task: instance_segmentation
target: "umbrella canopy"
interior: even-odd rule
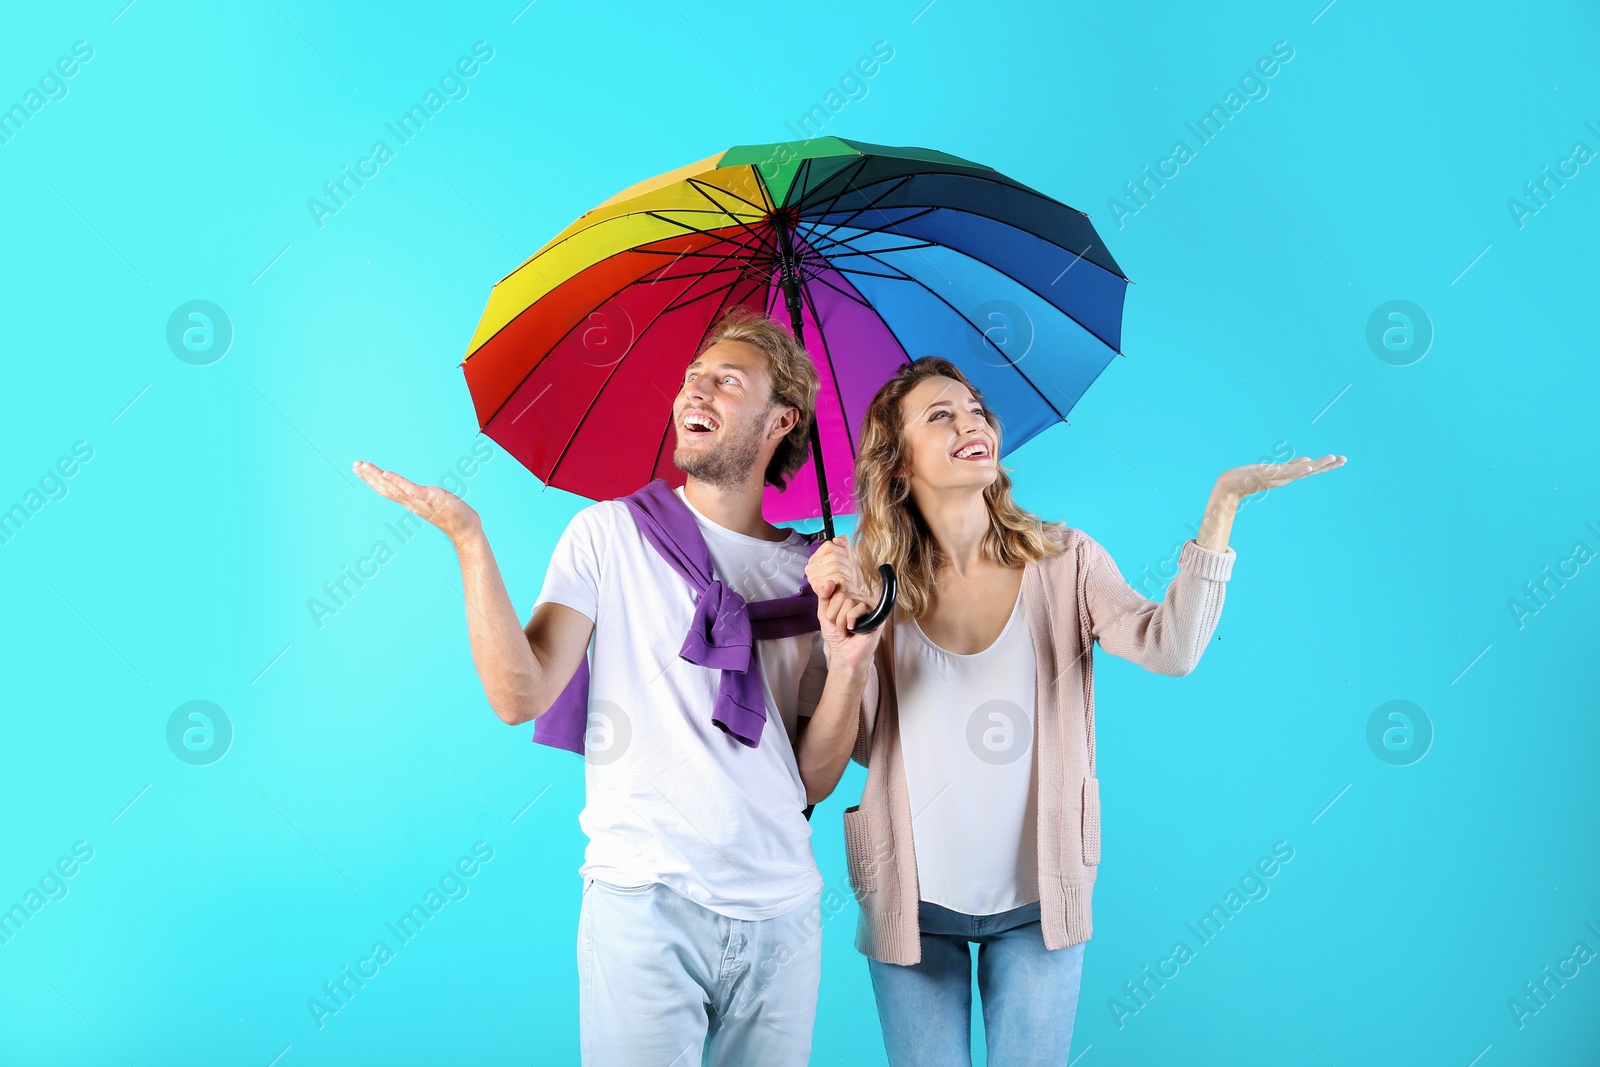
[[[694,350],[725,307],[744,304],[791,324],[785,289],[798,293],[800,334],[822,377],[816,422],[832,512],[851,512],[855,437],[869,401],[900,364],[922,355],[941,355],[959,365],[1004,420],[1008,451],[1062,420],[1119,349],[1126,278],[1084,214],[978,163],[927,149],[882,146],[826,137],[797,142],[739,146],[626,189],[584,214],[494,287],[462,364],[481,428],[544,482],[598,500],[625,495],[656,476],[680,485],[685,478],[673,464],[672,402]],[[764,513],[773,522],[820,516],[817,473],[808,466],[781,493],[769,486]]]

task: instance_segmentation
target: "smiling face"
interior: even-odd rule
[[[900,415],[907,475],[914,490],[986,489],[998,474],[999,433],[988,419],[983,405],[964,384],[941,375],[922,379],[902,398]]]
[[[773,402],[767,354],[749,342],[728,340],[709,346],[688,368],[672,409],[677,440],[673,463],[686,474],[719,487],[736,489],[755,477],[758,482],[778,444],[796,423],[799,414],[793,406]]]

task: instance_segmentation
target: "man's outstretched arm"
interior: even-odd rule
[[[472,657],[492,709],[506,724],[521,724],[544,714],[570,681],[585,656],[594,625],[590,618],[574,608],[548,602],[538,605],[526,627],[520,623],[476,511],[459,497],[439,486],[421,486],[364,461],[354,461],[351,469],[379,494],[401,504],[445,533],[455,546],[461,566]]]
[[[585,614],[565,605],[548,601],[537,606],[525,627],[520,623],[487,539],[480,528],[454,540],[461,567],[472,656],[491,708],[507,724],[515,725],[532,720],[547,711],[577,671],[586,654],[594,624]]]

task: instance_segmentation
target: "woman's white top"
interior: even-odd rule
[[[1006,628],[988,649],[969,655],[954,654],[932,643],[913,619],[896,629],[895,676],[900,739],[907,780],[921,899],[969,915],[992,915],[1039,900],[1037,865],[1037,812],[1034,782],[1035,655],[1020,591]]]

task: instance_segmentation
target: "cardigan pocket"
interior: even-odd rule
[[[1096,777],[1090,776],[1083,779],[1082,800],[1082,840],[1083,862],[1088,865],[1096,865],[1100,862],[1101,844],[1100,839],[1101,833],[1098,782]]]
[[[847,808],[844,814],[844,828],[847,864],[850,881],[858,897],[865,892],[874,891],[878,888],[875,870],[871,861],[872,849],[866,814],[857,805]]]

